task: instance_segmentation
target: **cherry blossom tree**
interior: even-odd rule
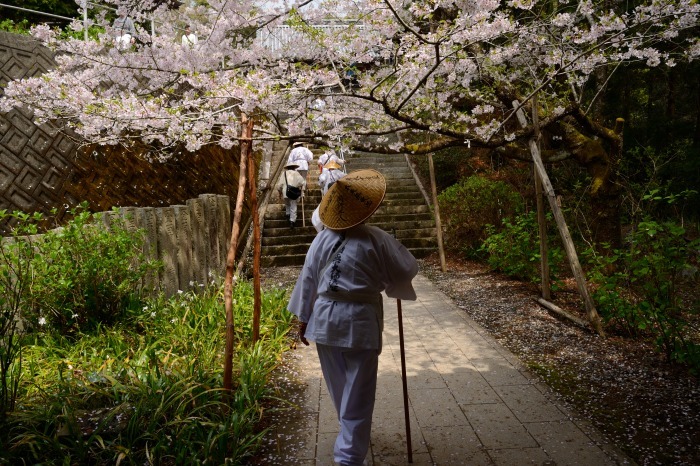
[[[193,151],[212,143],[228,148],[253,140],[294,139],[337,144],[387,153],[428,153],[445,147],[464,146],[500,151],[507,156],[531,160],[526,141],[540,134],[545,162],[574,158],[591,170],[593,194],[608,190],[612,168],[622,149],[621,122],[595,122],[589,111],[616,65],[634,62],[670,67],[682,60],[695,60],[700,56],[699,7],[697,0],[649,0],[630,3],[556,0],[353,0],[299,0],[295,2],[207,0],[175,8],[159,0],[109,0],[116,9],[127,13],[137,24],[137,41],[126,50],[115,46],[114,34],[104,11],[92,14],[92,24],[106,29],[96,42],[61,38],[46,26],[35,27],[32,33],[57,52],[57,68],[43,76],[8,83],[0,103],[0,112],[19,104],[33,108],[36,119],[61,123],[87,143],[127,145],[136,141],[152,146],[151,157],[166,160],[177,146]],[[180,39],[187,24],[197,33],[198,43],[184,45]],[[515,116],[521,109],[534,116],[523,124]],[[271,46],[282,32],[292,37]],[[77,20],[71,27],[79,31],[84,25]]]
[[[423,1],[360,0],[353,2],[306,0],[292,6],[266,1],[209,1],[202,5],[173,9],[159,1],[111,0],[115,7],[128,13],[139,26],[138,42],[128,51],[114,47],[113,35],[101,12],[92,21],[106,28],[99,41],[61,40],[47,27],[36,27],[33,34],[57,51],[58,67],[44,76],[9,83],[1,108],[24,103],[34,109],[37,120],[62,121],[86,141],[112,145],[138,139],[161,148],[160,157],[168,157],[167,148],[183,143],[191,151],[209,143],[231,148],[240,136],[240,113],[252,115],[258,123],[254,138],[305,137],[321,141],[340,137],[349,145],[373,143],[374,149],[389,152],[424,152],[455,145],[504,149],[533,132],[532,126],[521,128],[514,119],[513,100],[526,107],[537,93],[541,127],[551,129],[552,139],[566,142],[570,124],[585,128],[588,134],[610,138],[612,133],[589,119],[587,111],[598,89],[588,87],[600,71],[624,62],[643,61],[649,66],[672,66],[679,60],[694,60],[700,53],[697,30],[700,5],[691,0],[649,1],[632,8],[622,4],[603,7],[589,1],[569,2],[518,0],[503,2],[477,0]],[[265,46],[260,37],[278,33],[284,23],[294,32],[294,39],[275,49]],[[201,38],[196,46],[183,46],[179,38],[188,23]],[[563,144],[563,149],[547,155],[560,158],[577,155]],[[343,79],[350,68],[356,70],[355,81]],[[326,100],[321,116],[315,108],[319,98]],[[80,30],[83,24],[77,21],[72,28]],[[155,35],[149,26],[155,18]]]

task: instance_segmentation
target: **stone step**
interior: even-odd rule
[[[372,218],[368,224],[377,226],[388,232],[395,230],[414,230],[433,229],[431,236],[435,235],[434,229],[435,227],[432,217],[428,215],[418,219],[416,215],[406,214],[401,216],[395,216],[380,218]],[[284,217],[272,219],[266,219],[263,231],[263,244],[275,244],[273,243],[266,243],[266,241],[277,241],[277,238],[269,234],[272,230],[290,228],[287,221]],[[303,224],[299,217],[297,220],[297,229]],[[307,227],[310,222],[310,218],[306,218]],[[427,230],[422,232],[428,234]]]
[[[374,218],[382,218],[382,221],[389,221],[383,217],[389,216],[394,217],[407,214],[420,216],[419,220],[432,219],[432,212],[428,206],[419,204],[420,200],[411,200],[385,201],[374,214],[371,221],[375,221]],[[281,220],[285,219],[286,212],[283,204],[274,204],[267,207],[266,219],[271,220]],[[297,217],[299,220],[303,216],[310,218],[317,205],[306,204],[302,209],[301,205],[297,206]],[[401,220],[398,218],[391,218],[394,220]]]
[[[373,166],[378,166],[402,168],[408,168],[408,165],[403,157],[398,158],[393,156],[383,157],[376,157],[354,156],[351,155],[345,158],[345,170],[356,170],[360,166],[366,167]]]
[[[396,212],[391,214],[387,213],[383,214],[379,213],[374,214],[368,223],[374,224],[383,223],[390,223],[396,225],[401,224],[401,222],[407,222],[406,225],[413,224],[421,228],[423,221],[435,225],[432,212],[413,213],[409,208],[409,212]],[[269,210],[265,219],[265,223],[264,230],[270,227],[287,227],[287,220],[284,215],[284,209],[282,208],[275,214],[271,214]],[[306,224],[310,222],[312,210],[306,210]],[[297,218],[297,223],[301,224],[301,210],[298,211]]]
[[[269,255],[263,255],[261,258],[261,265],[264,267],[298,266],[303,265],[307,254],[302,254]],[[435,251],[435,245],[424,247],[407,248],[417,258],[422,258],[429,255]]]
[[[345,168],[348,172],[368,168],[372,168],[381,172],[397,172],[401,173],[405,171],[411,172],[411,169],[407,166],[405,161],[368,160],[357,159],[355,160],[348,160],[345,164]]]
[[[307,221],[307,227],[298,226],[292,230],[285,221],[278,221],[276,225],[266,228],[261,241],[263,247],[272,246],[285,246],[295,242],[310,244],[316,235],[315,229],[309,227]],[[388,223],[370,223],[393,235],[400,240],[411,238],[435,238],[436,231],[433,223],[429,221],[421,222],[406,221],[408,222]]]
[[[421,214],[424,213],[431,213],[429,208],[426,204],[418,205],[415,203],[384,201],[372,217],[388,214],[388,215],[393,215],[411,213]],[[284,207],[282,204],[275,204],[268,206],[267,215],[272,217],[278,214],[283,217]],[[304,210],[309,217],[315,208],[317,206],[305,205]],[[300,216],[302,212],[300,204],[297,211]]]
[[[295,255],[305,255],[309,248],[310,243],[305,243],[297,242],[293,244],[288,244],[269,246],[264,246],[261,250],[261,256]]]
[[[414,183],[414,187],[409,186],[395,187],[390,190],[388,189],[385,195],[384,202],[404,199],[414,201],[418,200],[421,204],[425,201],[421,192]],[[319,204],[322,198],[320,190],[314,189],[307,191],[304,197],[304,204],[309,205],[313,204],[314,206]],[[278,204],[282,205],[277,196],[275,195],[272,200],[274,204]],[[297,205],[301,205],[301,200],[299,200]]]
[[[432,238],[405,238],[400,240],[401,244],[411,251],[415,249],[424,249],[432,247],[435,248],[437,243],[436,239]]]
[[[351,152],[345,154],[348,171],[370,168],[378,170],[385,176],[387,183],[387,192],[381,206],[370,219],[369,224],[377,226],[394,235],[417,257],[423,257],[436,249],[436,233],[433,215],[403,155],[388,155]],[[302,265],[307,251],[316,234],[310,219],[313,211],[321,201],[321,193],[317,183],[318,175],[317,164],[310,164],[308,189],[305,195],[303,214],[306,220],[306,227],[302,227],[302,208],[299,202],[297,226],[294,230],[290,228],[284,216],[284,204],[275,200],[267,208],[262,238],[262,261],[264,266]],[[323,151],[311,149],[317,158]]]
[[[357,151],[352,151],[345,154],[345,159],[351,161],[358,160],[374,162],[400,162],[406,165],[406,158],[404,154],[382,154],[372,153]]]
[[[261,267],[274,267],[295,266],[299,266],[304,264],[305,259],[306,255],[294,254],[296,255],[280,255],[276,256],[272,255],[263,255],[261,258]]]

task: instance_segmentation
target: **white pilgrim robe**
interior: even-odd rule
[[[340,179],[347,174],[341,170],[333,169],[324,170],[319,176],[318,181],[321,188],[322,196],[325,195],[331,185],[336,181]]]
[[[303,146],[298,146],[290,151],[288,157],[287,164],[294,164],[298,165],[297,170],[308,171],[309,167],[309,163],[313,161],[313,153],[307,148]]]
[[[340,158],[336,155],[334,151],[328,151],[320,155],[318,160],[318,164],[322,167],[331,160],[337,163],[341,166],[345,165],[345,160]]]
[[[416,300],[416,295],[411,282],[418,271],[417,261],[409,251],[393,237],[377,227],[362,224],[343,231],[324,229],[314,239],[307,253],[304,266],[290,298],[288,310],[297,316],[300,321],[308,323],[305,335],[307,339],[323,345],[360,349],[370,349],[381,351],[381,333],[383,329],[383,315],[381,294],[384,290],[389,297],[407,300]]]

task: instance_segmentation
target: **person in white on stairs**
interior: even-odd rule
[[[297,170],[306,181],[307,179],[308,171],[309,167],[309,163],[313,162],[314,157],[312,151],[305,147],[303,142],[295,142],[288,156],[287,164],[295,164],[298,166]]]
[[[112,32],[114,36],[114,43],[117,49],[122,50],[128,50],[135,42],[137,34],[133,21],[126,13],[123,9],[119,9],[118,16],[114,21],[112,25]]]
[[[319,156],[318,163],[319,173],[322,174],[325,164],[332,160],[342,167],[345,165],[346,161],[336,155],[336,153],[333,149],[329,149]]]
[[[181,45],[186,46],[193,47],[198,44],[198,38],[195,32],[192,31],[190,25],[185,25],[185,31],[181,38]]]
[[[287,185],[301,189],[301,194],[303,197],[303,191],[306,185],[306,181],[296,169],[298,165],[294,164],[288,164],[284,166],[285,171],[280,178],[277,187],[280,201],[284,200],[286,218],[289,223],[289,225],[292,229],[296,227],[297,209],[297,202],[299,198],[294,199],[288,198]]]
[[[318,182],[321,188],[322,197],[324,196],[333,183],[345,176],[345,172],[341,170],[342,166],[332,159],[326,163],[324,167],[325,169],[319,176]],[[311,220],[313,225],[317,232],[319,232],[323,229],[323,225],[320,219],[319,212],[319,207],[316,207],[312,214]]]
[[[334,443],[334,462],[344,466],[359,466],[365,463],[370,443],[370,436],[377,384],[378,358],[382,348],[383,310],[382,290],[391,298],[413,300],[417,298],[411,282],[418,272],[417,261],[410,252],[393,237],[377,227],[363,224],[380,206],[386,191],[386,180],[378,171],[369,169],[354,171],[334,183],[321,201],[320,218],[326,227],[313,239],[287,308],[300,320],[299,335],[302,343],[315,342],[323,375],[338,417],[340,431]]]

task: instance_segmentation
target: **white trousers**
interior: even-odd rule
[[[378,350],[360,350],[316,344],[317,350],[323,375],[339,419],[340,430],[334,446],[334,462],[344,466],[361,466],[369,450],[372,419],[375,400],[378,364]]]
[[[132,37],[130,34],[126,33],[115,38],[115,44],[118,50],[127,50],[131,45]]]
[[[321,220],[320,221],[319,207],[315,207],[317,208],[313,211],[311,218],[311,221],[317,233],[322,231],[324,227],[324,226]]]
[[[285,210],[286,214],[290,217],[290,222],[295,222],[297,217],[297,204],[298,200],[294,200],[286,198],[284,199],[285,203]]]

